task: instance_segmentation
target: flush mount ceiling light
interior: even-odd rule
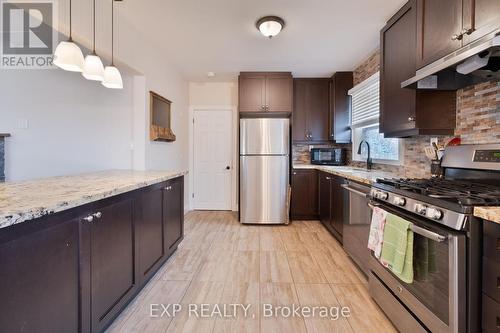
[[[111,64],[104,69],[104,78],[102,82],[102,85],[108,88],[115,89],[123,89],[123,83],[121,74],[119,70],[114,65],[114,7],[114,1],[112,0],[112,22],[111,20],[112,28],[112,35]]]
[[[260,19],[256,22],[256,26],[259,31],[265,36],[269,38],[271,38],[279,34],[282,29],[284,28],[285,24],[284,20],[282,18],[275,16],[267,16]]]
[[[93,50],[92,54],[86,56],[85,58],[83,70],[82,74],[86,79],[90,80],[99,81],[103,81],[104,77],[104,67],[100,57],[96,55],[95,48],[95,41],[96,41],[95,37],[96,27],[95,20],[96,16],[95,13],[96,1],[94,0],[93,3]]]
[[[84,59],[83,54],[81,50],[78,45],[73,42],[72,37],[72,1],[70,0],[69,5],[69,37],[68,41],[64,41],[59,43],[55,51],[54,55],[54,59],[53,63],[60,68],[67,71],[78,72],[82,72],[84,63]]]

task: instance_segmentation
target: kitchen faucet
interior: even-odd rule
[[[357,154],[361,155],[361,148],[363,143],[366,143],[368,151],[367,162],[367,170],[371,170],[372,168],[372,161],[370,153],[370,146],[368,142],[364,140],[362,140],[359,145]]]

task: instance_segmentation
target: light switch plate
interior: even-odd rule
[[[28,129],[29,127],[29,123],[28,119],[18,119],[17,124],[17,128],[20,129]]]

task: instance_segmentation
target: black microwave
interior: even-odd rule
[[[346,164],[346,153],[344,148],[312,148],[310,152],[311,158],[311,164],[324,165],[334,165],[338,166]]]

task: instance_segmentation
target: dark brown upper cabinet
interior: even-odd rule
[[[326,78],[300,78],[294,80],[294,106],[292,128],[292,138],[294,142],[325,142],[329,140],[329,127],[328,123],[329,115],[329,99],[330,79]]]
[[[460,36],[462,29],[462,0],[417,0],[417,13],[418,17],[417,24],[417,40],[418,46],[417,63],[417,67],[420,68],[453,52],[462,46]]]
[[[330,84],[330,119],[329,123],[330,127],[330,140],[339,143],[351,143],[350,115],[350,110],[351,106],[350,99],[348,92],[353,86],[353,72],[338,72],[333,75]]]
[[[416,1],[410,1],[391,18],[381,32],[380,98],[380,131],[387,137],[406,137],[416,135],[445,135],[454,133],[456,114],[456,91],[414,90],[401,87],[401,82],[414,75],[416,68],[416,32],[417,10]]]
[[[293,104],[293,80],[290,72],[241,72],[239,78],[239,110],[241,113],[252,112],[273,112],[288,113],[292,112]]]
[[[421,68],[443,57],[499,28],[500,28],[500,1],[496,0],[418,0],[417,3],[417,69]]]
[[[463,21],[463,44],[466,45],[478,39],[499,28],[500,28],[500,1],[496,0],[464,0]]]

